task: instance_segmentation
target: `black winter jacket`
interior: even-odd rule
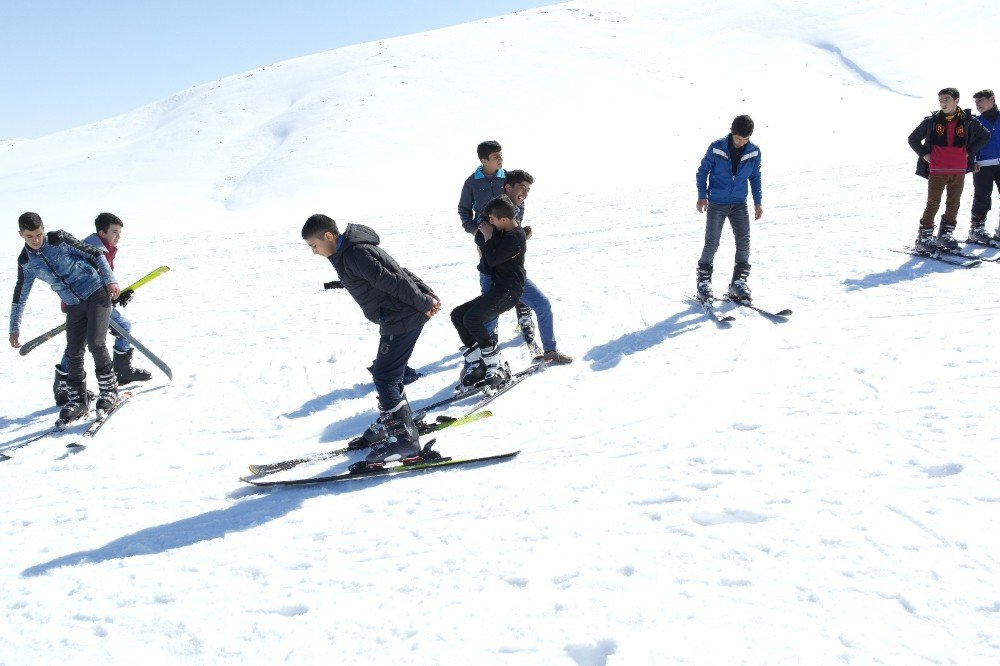
[[[515,293],[519,296],[523,293],[526,277],[524,262],[526,250],[526,235],[523,228],[517,227],[506,232],[495,230],[489,241],[485,240],[481,232],[476,231],[475,240],[480,249],[481,259],[478,267],[479,271],[492,277],[494,287]]]
[[[919,155],[915,174],[928,179],[930,166],[924,156],[930,154],[932,143],[934,139],[934,125],[939,116],[943,123],[943,111],[937,111],[924,119],[908,137],[908,145]],[[979,122],[975,121],[969,109],[964,109],[962,113],[962,123],[964,128],[965,146],[967,154],[967,173],[973,171],[974,166],[975,154],[989,142],[990,134]]]
[[[379,237],[370,227],[357,224],[349,224],[344,231],[339,248],[329,259],[346,289],[358,304],[369,321],[379,324],[381,335],[394,335],[414,330],[427,321],[426,313],[433,305],[430,288],[413,273],[398,265],[396,261],[378,245]]]

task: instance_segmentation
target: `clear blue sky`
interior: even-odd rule
[[[430,30],[553,3],[558,0],[493,0],[485,3],[460,0],[55,0],[0,0],[0,138],[31,138],[107,118],[160,99],[187,88],[275,62],[353,44]]]

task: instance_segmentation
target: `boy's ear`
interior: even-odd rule
[[[324,240],[330,242],[335,240],[336,238],[335,233],[334,235],[332,231],[325,231],[323,237]]]

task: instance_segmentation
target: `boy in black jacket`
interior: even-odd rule
[[[328,258],[334,267],[343,286],[361,307],[367,319],[380,325],[380,342],[372,373],[378,396],[380,420],[365,432],[364,436],[373,446],[365,462],[375,464],[416,457],[420,454],[419,436],[403,391],[403,373],[425,322],[440,310],[440,301],[427,285],[414,274],[398,265],[392,257],[378,246],[379,238],[373,230],[363,225],[349,224],[341,235],[334,220],[325,215],[317,214],[309,217],[300,233],[315,254]]]
[[[524,230],[517,224],[515,207],[509,197],[503,195],[494,199],[484,208],[475,239],[481,251],[480,271],[491,276],[492,286],[480,296],[455,308],[450,315],[464,346],[465,365],[463,369],[462,385],[473,386],[484,381],[491,386],[498,387],[510,379],[509,369],[501,356],[496,336],[489,333],[486,324],[504,312],[513,308],[523,293],[526,277],[524,258],[526,250],[526,236]]]

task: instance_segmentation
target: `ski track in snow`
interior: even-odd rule
[[[93,210],[112,208],[127,221],[117,267],[126,280],[166,262],[173,270],[144,287],[127,310],[136,336],[173,366],[171,385],[158,373],[85,449],[68,455],[72,431],[25,446],[0,465],[6,507],[0,528],[8,563],[0,580],[0,663],[127,663],[140,654],[155,663],[383,663],[572,664],[745,663],[995,663],[1000,653],[995,536],[1000,504],[991,403],[999,387],[992,349],[999,265],[963,270],[888,251],[912,240],[925,195],[904,140],[954,73],[933,62],[915,71],[909,49],[937,22],[896,2],[847,10],[781,2],[663,8],[659,3],[585,0],[290,61],[203,86],[125,116],[4,149],[0,156],[0,218],[10,221],[27,208],[80,236]],[[445,307],[425,328],[410,364],[427,376],[407,389],[415,403],[449,396],[461,362],[448,311],[478,293],[474,249],[459,228],[453,205],[476,143],[487,135],[502,140],[508,167],[532,171],[528,272],[552,301],[559,344],[577,362],[545,370],[490,405],[494,418],[439,433],[437,449],[457,457],[522,450],[511,462],[331,485],[264,490],[238,482],[248,465],[333,449],[371,422],[375,392],[368,372],[377,334],[343,290],[321,290],[334,273],[297,236],[303,220],[316,210],[376,228],[386,249],[440,293]],[[764,162],[765,218],[753,223],[751,287],[761,307],[795,311],[785,322],[722,302],[736,322],[720,329],[689,299],[705,226],[695,209],[694,172],[705,148],[744,109],[756,118]],[[0,371],[13,389],[0,397],[0,453],[50,427],[50,375],[62,343],[49,342],[27,356],[1,355]],[[470,52],[486,38],[510,58],[497,74],[518,104],[496,108],[466,85],[483,79]],[[55,325],[59,304],[45,285],[36,284],[23,322],[24,337]],[[507,314],[500,327],[505,356],[516,370],[530,362]],[[270,478],[341,473],[357,454],[301,466]],[[717,256],[716,291],[724,289],[734,248],[728,228]],[[956,84],[969,93],[991,75],[974,61]],[[877,109],[877,132],[844,122]],[[0,245],[11,260],[21,248],[12,233]],[[680,101],[699,112],[676,123]],[[971,202],[971,181],[962,200],[963,225]],[[0,289],[14,289],[13,260]]]

